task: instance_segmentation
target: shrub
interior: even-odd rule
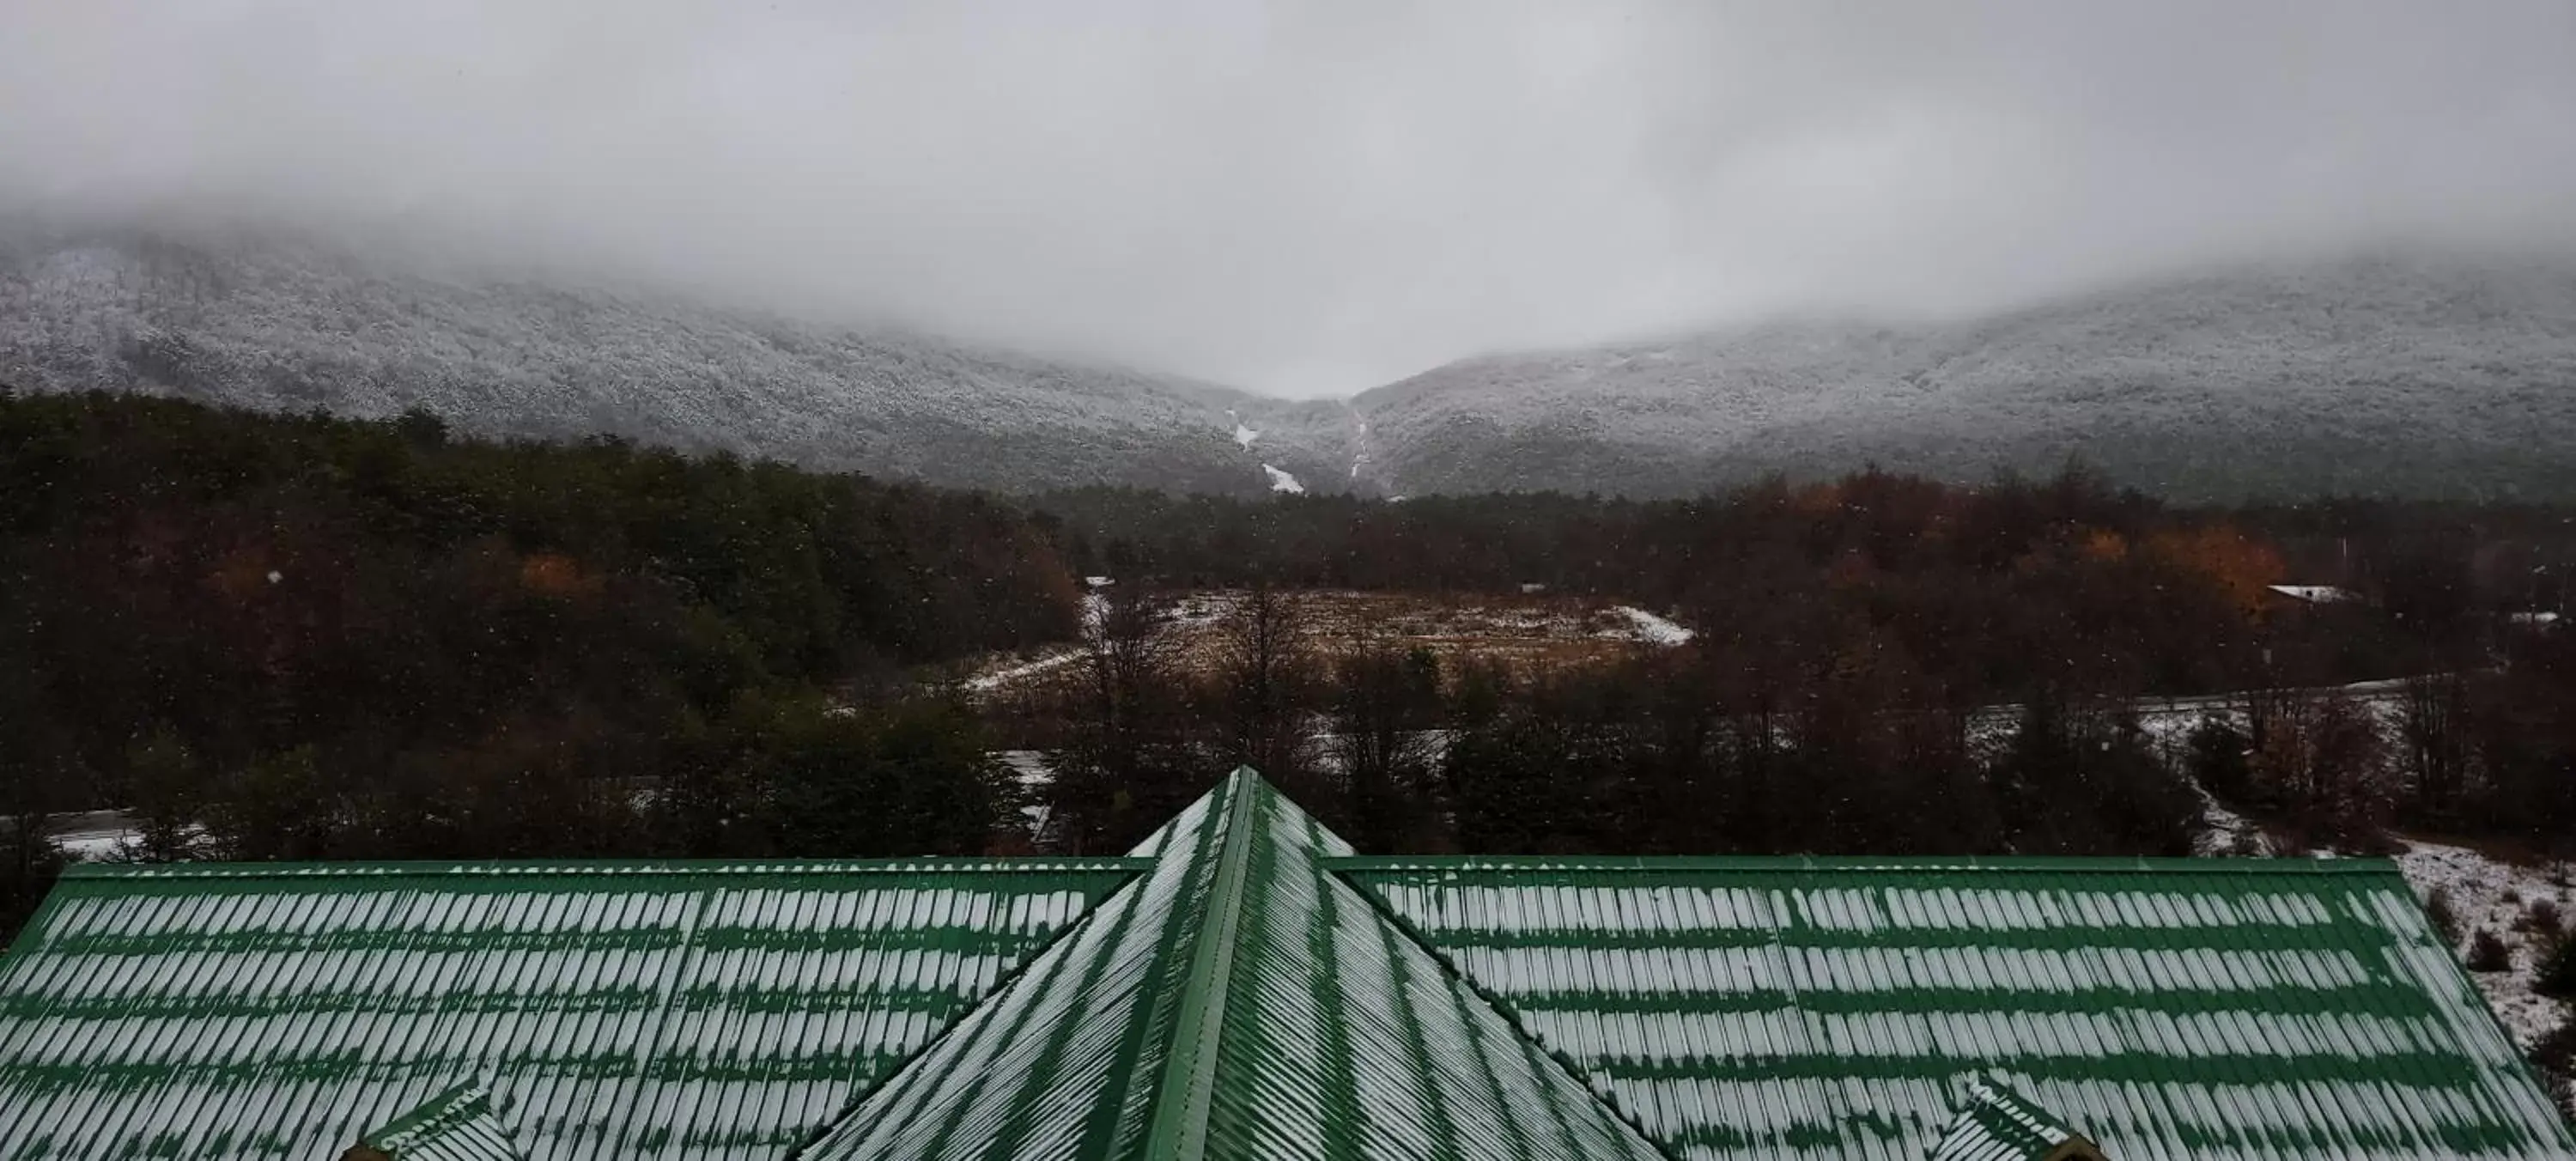
[[[2461,923],[2449,887],[2436,887],[2425,900],[2425,911],[2436,930],[2442,935],[2446,946],[2458,948],[2462,935]]]
[[[2550,1096],[2570,1122],[2576,1122],[2576,1018],[2571,1018],[2543,1037],[2531,1048],[2529,1058],[2546,1078]]]
[[[2510,950],[2503,940],[2491,930],[2479,930],[2471,941],[2467,952],[2466,965],[2472,972],[2496,972],[2509,970],[2511,966]]]
[[[2555,940],[2563,930],[2562,912],[2559,903],[2554,899],[2542,897],[2533,899],[2528,905],[2518,926],[2522,930],[2536,934],[2546,939]]]
[[[2561,932],[2549,938],[2535,968],[2534,990],[2541,994],[2564,999],[2576,999],[2576,933]]]

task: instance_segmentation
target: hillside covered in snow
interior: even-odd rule
[[[916,333],[840,327],[584,285],[433,273],[294,239],[57,228],[0,220],[0,382],[32,390],[138,390],[266,409],[382,416],[423,405],[468,432],[561,439],[601,434],[947,485],[1021,492],[1102,484],[1249,496],[1306,492],[1401,496],[1497,490],[1683,496],[1779,473],[1810,479],[1876,465],[1958,481],[1986,480],[2002,467],[2042,474],[2080,456],[2121,482],[2185,502],[2352,492],[2471,498],[2576,497],[2576,265],[2576,260],[2389,257],[2218,274],[2118,288],[1985,319],[1926,326],[1809,320],[1576,350],[1469,358],[1345,400],[1280,401],[1186,379],[1011,353]]]
[[[2474,498],[2576,494],[2576,330],[2576,260],[2435,258],[2419,255],[2258,269],[2128,286],[1975,321],[1913,327],[1809,321],[1575,350],[1477,358],[1450,364],[1359,396],[1387,490],[1411,494],[1508,489],[1682,495],[1779,471],[1797,478],[1836,474],[1870,464],[1970,482],[2006,466],[2042,474],[2079,455],[2123,483],[2182,500],[2352,492]]]
[[[1010,354],[914,334],[836,329],[701,304],[579,287],[429,275],[307,243],[235,236],[212,241],[141,232],[70,232],[17,225],[0,230],[0,381],[28,390],[139,390],[262,409],[383,417],[420,405],[470,432],[557,439],[607,434],[694,450],[726,450],[814,467],[1010,491],[1107,483],[1254,496],[1276,486],[1265,464],[1329,491],[1348,481],[1350,415],[1339,403],[1288,403],[1179,379]]]

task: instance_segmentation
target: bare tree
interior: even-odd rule
[[[2268,698],[2261,733],[2253,748],[2253,772],[2257,784],[2270,792],[2315,837],[2329,841],[2366,835],[2386,816],[2389,800],[2387,744],[2369,707],[2341,693],[2282,690]]]
[[[1439,661],[1426,649],[1405,650],[1381,635],[1369,632],[1353,653],[1340,661],[1332,704],[1332,755],[1338,774],[1350,836],[1362,849],[1385,851],[1408,849],[1427,817],[1429,787],[1440,752],[1441,689]]]
[[[1230,760],[1249,765],[1282,784],[1304,781],[1307,765],[1306,711],[1315,687],[1306,607],[1299,595],[1260,582],[1238,600],[1221,623],[1220,671]]]
[[[2402,756],[2419,808],[2435,819],[2449,820],[2454,815],[2464,791],[2469,758],[2466,723],[2467,703],[2466,681],[2456,674],[2429,674],[2408,679],[2403,688]]]
[[[1199,790],[1192,773],[1205,774],[1204,765],[1187,754],[1187,739],[1178,722],[1179,683],[1173,671],[1178,649],[1156,594],[1141,586],[1121,585],[1104,591],[1085,610],[1084,654],[1061,688],[1072,733],[1060,757],[1056,794],[1063,838],[1071,854],[1123,850]]]

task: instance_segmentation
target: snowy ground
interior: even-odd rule
[[[56,843],[67,857],[88,861],[101,861],[113,858],[137,838],[132,817],[123,811],[96,811],[56,818],[47,829]]]
[[[2459,917],[2463,947],[2453,949],[2465,958],[2465,943],[2482,930],[2495,932],[2511,949],[2511,970],[2470,974],[2519,1047],[2527,1049],[2570,1016],[2568,1004],[2532,992],[2533,971],[2545,937],[2539,932],[2521,930],[2534,900],[2555,900],[2563,916],[2576,914],[2576,894],[2558,868],[2507,864],[2468,848],[2410,840],[2397,860],[2419,897],[2429,901],[2436,890],[2447,892],[2454,913]]]
[[[2271,841],[2257,824],[2228,808],[2195,780],[2191,784],[2202,800],[2202,833],[2194,839],[2193,854],[2205,857],[2266,857],[2276,853]]]
[[[1069,648],[1062,651],[1048,654],[1035,659],[985,671],[967,679],[964,684],[968,690],[976,692],[989,692],[1034,678],[1079,659],[1083,654],[1079,648]]]
[[[1038,799],[1020,808],[1032,841],[1045,841],[1053,807],[1044,797],[1056,778],[1045,751],[1033,750],[1005,750],[995,752],[994,756],[1004,767],[1016,783],[1033,798]]]
[[[1659,615],[1631,606],[1613,606],[1613,612],[1624,617],[1632,624],[1635,638],[1651,644],[1675,646],[1687,643],[1695,636],[1695,632]]]

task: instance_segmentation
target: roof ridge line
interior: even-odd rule
[[[1900,857],[1777,855],[1651,856],[1444,855],[1440,856],[1352,856],[1322,856],[1326,867],[1338,875],[1358,871],[1567,871],[1593,873],[1647,873],[1683,871],[1749,873],[1951,872],[1955,873],[2162,874],[2244,874],[2306,877],[2401,873],[2396,860],[2380,856],[2331,858],[2152,856],[1942,856]]]
[[[1210,893],[1170,1034],[1173,1040],[1149,1102],[1154,1111],[1140,1156],[1157,1161],[1196,1161],[1204,1156],[1216,1070],[1243,910],[1256,816],[1269,800],[1266,785],[1249,766],[1238,766],[1229,776],[1230,809]]]
[[[1560,1071],[1591,1102],[1655,1155],[1674,1161],[1684,1161],[1676,1152],[1638,1125],[1633,1118],[1607,1099],[1586,1071],[1531,1032],[1514,1009],[1461,969],[1411,922],[1364,883],[1352,879],[1340,864],[1364,861],[1365,856],[1318,856],[1319,864],[1331,879],[1348,889],[1374,911],[1380,921],[1427,953],[1438,968],[1497,1015],[1521,1042]]]
[[[1045,857],[923,856],[878,859],[638,860],[581,859],[334,861],[279,863],[237,862],[147,864],[74,863],[62,868],[61,879],[130,882],[166,880],[276,880],[436,878],[477,879],[541,873],[605,878],[910,873],[990,874],[1038,874],[1088,870],[1140,872],[1151,867],[1152,858],[1121,856]]]

